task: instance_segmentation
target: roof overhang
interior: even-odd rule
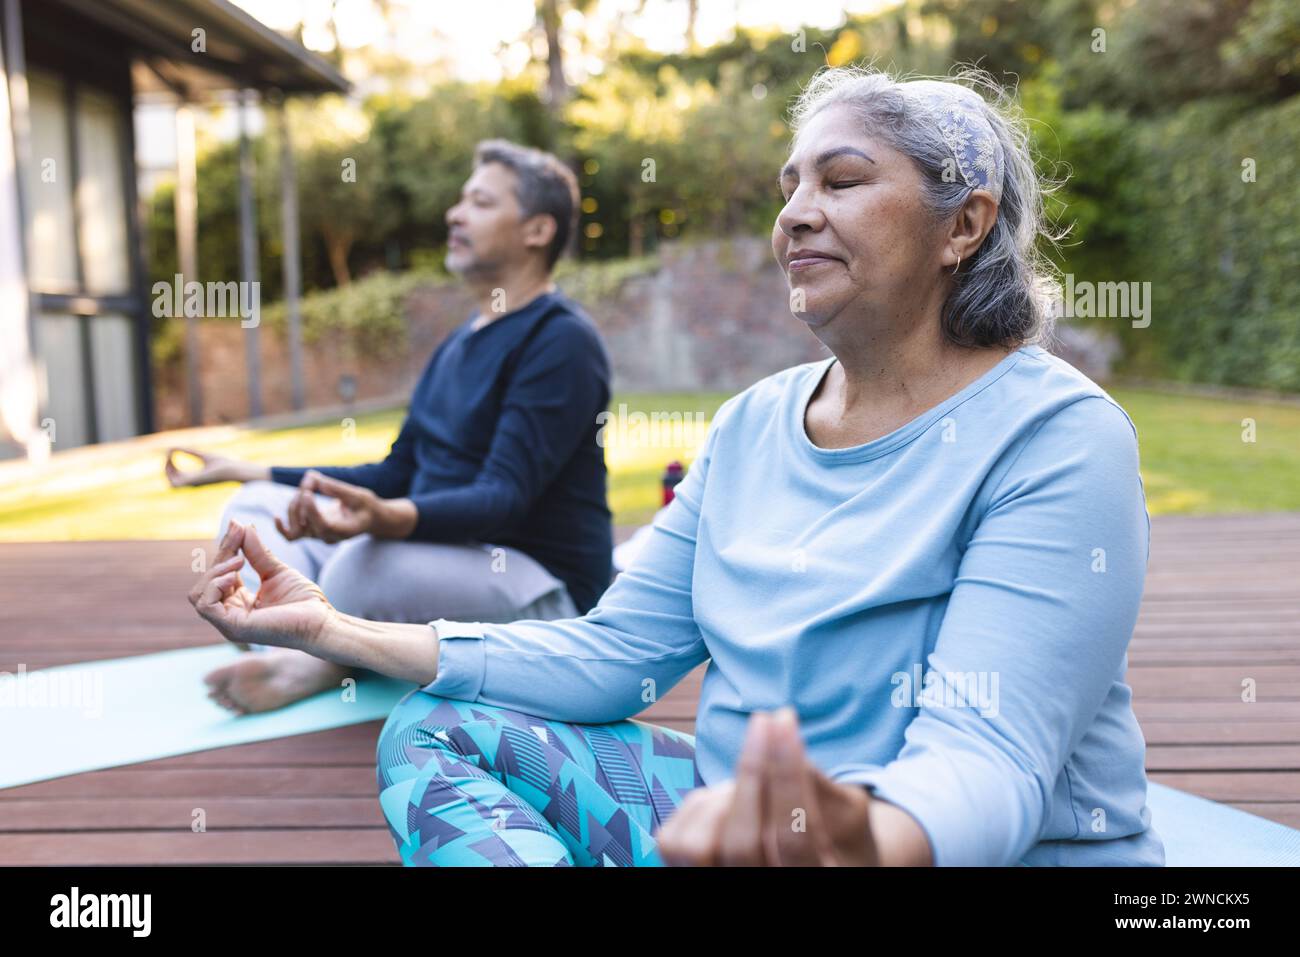
[[[312,94],[349,91],[350,84],[329,62],[267,26],[226,0],[52,0],[50,4],[64,7],[125,37],[142,63],[132,72],[137,91],[146,93],[167,91],[195,98],[217,91],[247,88],[281,91],[286,94]],[[195,29],[203,29],[204,51],[193,50]]]

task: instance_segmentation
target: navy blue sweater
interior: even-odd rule
[[[472,317],[452,332],[436,350],[417,383],[406,418],[388,456],[382,462],[354,467],[319,467],[321,473],[371,490],[383,498],[410,497],[419,512],[411,540],[450,542],[471,540],[519,548],[564,582],[580,614],[592,607],[610,582],[612,567],[612,526],[606,499],[607,477],[597,418],[610,402],[610,367],[606,350],[593,323],[576,304],[556,290],[472,332]],[[271,478],[278,483],[298,485],[306,468],[274,467]]]

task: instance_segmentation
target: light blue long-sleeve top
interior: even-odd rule
[[[926,831],[937,865],[1164,865],[1164,850],[1145,805],[1144,742],[1125,682],[1128,644],[1137,618],[1149,552],[1150,524],[1140,475],[1136,429],[1123,409],[1093,381],[1037,345],[1024,346],[948,399],[882,438],[845,449],[814,446],[803,425],[806,406],[834,358],[785,369],[726,401],[714,418],[700,452],[636,560],[581,619],[494,624],[435,621],[441,654],[437,678],[424,690],[571,722],[608,722],[633,716],[707,659],[696,725],[696,761],[707,785],[732,777],[751,712],[794,705],[810,760],[836,781],[859,784],[909,812]]]

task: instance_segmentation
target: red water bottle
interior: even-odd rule
[[[663,494],[662,499],[662,505],[665,506],[672,502],[675,494],[674,487],[681,482],[684,475],[684,468],[679,461],[674,460],[668,464],[662,479]]]

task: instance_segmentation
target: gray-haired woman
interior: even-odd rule
[[[1150,532],[1131,419],[1099,386],[1045,350],[1047,273],[1035,254],[1043,193],[1014,113],[958,83],[898,80],[878,71],[833,68],[816,76],[795,106],[793,149],[779,179],[785,202],[772,234],[775,254],[790,281],[792,309],[834,355],[772,375],[722,405],[699,456],[635,562],[581,619],[381,626],[340,615],[262,549],[253,532],[233,527],[219,564],[191,597],[229,639],[286,645],[419,683],[391,714],[379,743],[379,798],[406,864],[1164,864],[1145,804],[1144,745],[1125,682],[1126,652],[1142,595]],[[628,719],[706,660],[695,738]],[[274,606],[250,608],[236,573],[240,549],[274,582]]]

